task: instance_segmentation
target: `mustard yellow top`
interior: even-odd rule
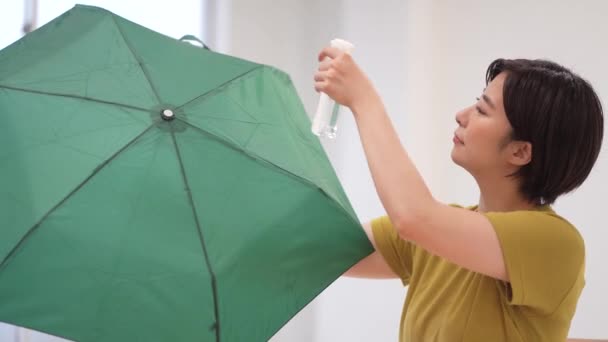
[[[410,242],[400,239],[387,216],[372,221],[372,231],[379,251],[393,270],[399,275],[404,285],[409,285],[402,315],[400,330],[400,342],[450,341],[513,342],[525,341],[546,342],[565,341],[577,302],[584,286],[584,242],[575,227],[558,215],[548,205],[532,211],[496,212],[484,214],[494,227],[501,245],[510,281],[509,283],[470,271],[432,254]]]

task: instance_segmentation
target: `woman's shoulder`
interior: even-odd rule
[[[574,240],[583,241],[582,237],[576,226],[567,219],[555,211],[551,205],[541,205],[531,209],[501,212],[487,212],[482,214],[490,220],[493,225],[497,225],[509,227],[518,226],[523,226],[533,231],[544,231],[551,234],[559,232],[563,237],[567,236]],[[478,205],[471,205],[465,206],[458,204],[449,204],[452,206],[473,211],[477,211]]]

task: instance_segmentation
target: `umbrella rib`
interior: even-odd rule
[[[4,269],[12,255],[20,248],[36,229],[56,210],[83,187],[87,183],[102,169],[110,162],[134,143],[142,136],[153,128],[156,124],[152,124],[115,153],[94,169],[92,173],[75,188],[53,207],[35,224],[34,224],[4,258],[0,264],[0,271]]]
[[[288,170],[245,149],[240,146],[221,137],[211,132],[194,125],[180,118],[176,119],[223,144],[229,148],[233,149],[242,153],[259,163],[266,164],[275,169],[286,174],[300,182],[316,188],[335,203],[342,211],[346,213],[347,217],[355,223],[360,224],[356,217],[353,217],[349,211],[341,204],[339,200],[330,195],[327,191],[316,184],[312,181],[306,178],[296,174]]]
[[[162,102],[156,88],[152,82],[149,74],[147,68],[145,68],[143,62],[135,52],[129,41],[127,40],[121,27],[116,20],[116,16],[111,16],[117,28],[117,29],[126,45],[133,56],[138,63],[143,73],[159,104],[163,103]]]
[[[23,88],[16,87],[4,85],[0,85],[0,88],[31,93],[62,97],[77,99],[99,103],[113,105],[126,108],[140,111],[149,112],[149,110],[147,109],[125,104],[109,101],[98,99],[82,96],[66,94],[56,93]]]
[[[204,98],[209,95],[214,93],[217,92],[231,83],[232,83],[249,74],[259,69],[264,67],[263,65],[259,65],[259,66],[249,70],[246,72],[236,76],[233,78],[206,92],[190,100],[176,108],[176,109],[180,109],[188,105],[193,102]]]
[[[218,303],[217,280],[210,261],[203,234],[197,212],[195,206],[192,194],[186,174],[181,154],[175,135],[173,128],[173,124],[171,122],[171,135],[176,152],[176,154],[178,161],[185,188],[192,211],[200,241],[206,264],[208,270],[211,278],[211,284],[214,300],[214,307],[215,323],[213,326],[216,336],[216,342],[220,342],[220,321]]]
[[[284,168],[249,151],[236,144],[229,141],[211,132],[194,125],[180,118],[176,119],[208,136],[232,149],[236,150],[246,155],[252,159],[259,163],[263,163],[267,164],[281,172],[285,173],[290,176],[301,182],[319,189],[321,191],[328,197],[336,202],[336,200],[328,194],[325,190],[321,188],[313,182]],[[341,205],[339,207],[343,209]]]

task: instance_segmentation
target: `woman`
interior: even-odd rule
[[[363,226],[376,251],[346,272],[350,276],[374,278],[399,278],[409,287],[401,319],[400,341],[565,341],[578,299],[584,286],[584,242],[575,227],[551,209],[551,205],[559,196],[575,189],[585,180],[598,156],[603,137],[603,116],[600,102],[591,85],[567,69],[549,61],[515,60],[495,60],[486,71],[487,86],[476,103],[456,114],[457,127],[453,140],[452,160],[474,176],[480,191],[479,203],[471,208],[443,204],[434,198],[402,146],[380,99],[372,84],[349,55],[332,48],[325,48],[318,57],[321,62],[315,77],[315,90],[324,92],[341,104],[349,107],[354,115],[376,189],[388,216],[379,218]]]

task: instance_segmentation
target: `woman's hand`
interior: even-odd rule
[[[320,53],[318,58],[320,62],[319,68],[314,77],[315,83],[315,90],[325,93],[337,102],[350,108],[353,113],[360,112],[357,110],[367,106],[371,103],[380,99],[371,82],[365,74],[354,61],[351,55],[336,48],[326,47]]]

